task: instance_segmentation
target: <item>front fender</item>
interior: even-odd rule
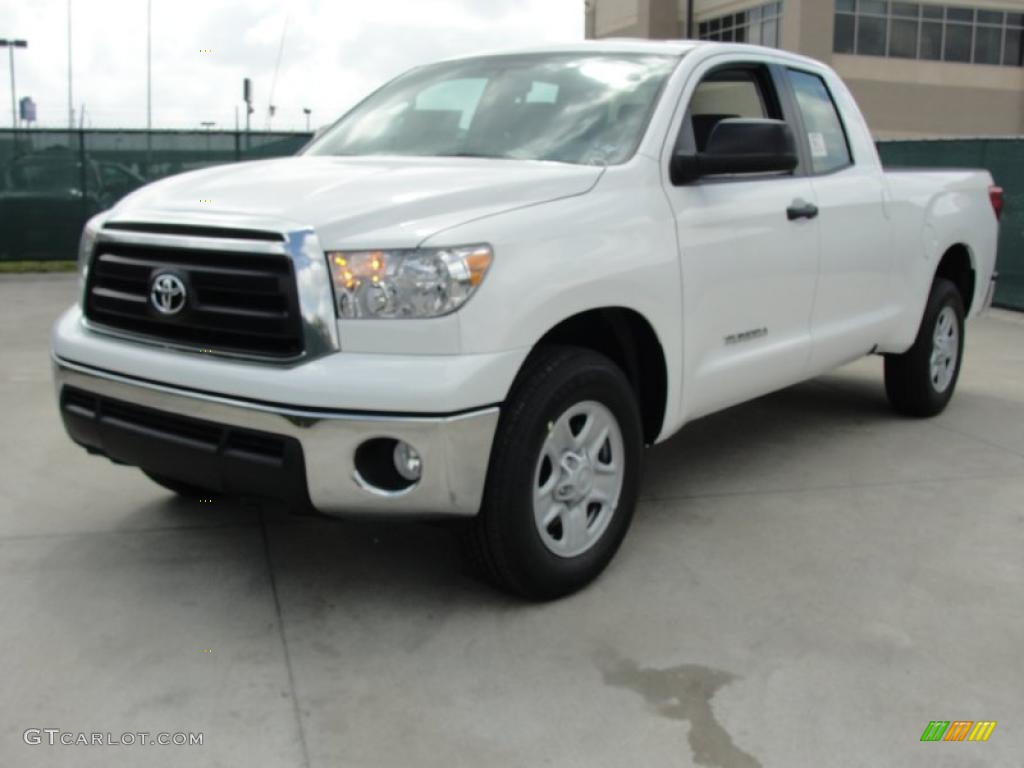
[[[649,322],[663,347],[668,371],[668,399],[665,426],[673,431],[677,427],[683,365],[681,279],[674,217],[659,185],[656,162],[637,157],[631,164],[609,169],[595,188],[585,195],[513,211],[460,226],[428,241],[428,246],[445,246],[463,242],[489,242],[494,246],[495,260],[481,288],[459,314],[462,353],[473,354],[532,347],[551,329],[569,317],[594,309],[618,307],[634,310]]]

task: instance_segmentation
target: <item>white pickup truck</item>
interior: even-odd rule
[[[150,184],[90,221],[80,242],[81,298],[55,325],[52,354],[61,413],[69,436],[90,451],[136,467],[176,493],[268,496],[330,515],[464,517],[467,545],[483,572],[507,590],[539,600],[571,593],[598,576],[622,542],[636,505],[645,447],[666,439],[696,418],[806,379],[867,354],[884,354],[886,389],[897,412],[924,417],[941,412],[954,392],[963,351],[965,319],[991,302],[1001,192],[986,171],[884,172],[856,101],[835,73],[816,61],[768,48],[712,43],[610,41],[453,60],[413,70],[374,92],[294,157],[204,169]]]

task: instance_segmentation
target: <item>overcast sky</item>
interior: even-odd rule
[[[254,128],[264,128],[282,33],[285,29],[283,53],[274,93],[274,128],[298,128],[304,125],[303,107],[313,108],[313,126],[333,120],[368,91],[410,67],[449,56],[512,47],[582,39],[584,27],[584,0],[153,0],[153,127],[191,128],[206,120],[216,121],[218,127],[233,128],[244,76],[253,78],[255,90]],[[146,0],[71,0],[73,28],[73,95],[76,115],[84,102],[87,127],[144,127],[146,118]],[[37,102],[40,126],[67,126],[67,0],[0,0],[0,38],[26,38],[29,49],[15,51],[18,97],[29,95]],[[10,126],[8,53],[0,48],[0,126]]]

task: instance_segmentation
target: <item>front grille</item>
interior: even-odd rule
[[[94,251],[85,298],[85,317],[102,326],[193,347],[205,351],[282,358],[298,357],[303,351],[303,337],[292,263],[288,256],[255,254],[101,242]],[[164,316],[150,302],[151,283],[157,274],[167,271],[182,279],[189,297],[179,314]]]

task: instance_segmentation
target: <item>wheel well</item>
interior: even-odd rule
[[[972,267],[968,250],[963,244],[957,244],[948,249],[940,261],[935,277],[948,279],[957,287],[963,302],[965,313],[969,313],[975,292],[975,273]]]
[[[662,429],[667,399],[667,371],[663,349],[652,327],[644,317],[633,310],[613,307],[586,311],[566,319],[547,332],[534,347],[552,344],[571,345],[587,348],[606,356],[622,369],[634,389],[642,416],[645,443],[652,444]]]

